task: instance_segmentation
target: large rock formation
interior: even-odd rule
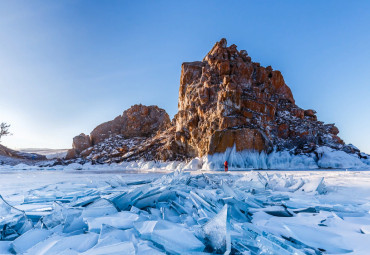
[[[317,145],[325,145],[331,147],[338,148],[343,145],[343,141],[337,136],[339,130],[332,124],[326,125],[322,122],[318,122],[314,110],[303,110],[296,105],[290,88],[285,84],[282,74],[269,66],[264,68],[258,63],[252,62],[246,51],[238,51],[235,45],[227,46],[226,38],[217,43],[201,62],[183,63],[181,75],[178,106],[179,110],[175,117],[176,131],[176,141],[185,148],[187,155],[191,157],[224,152],[226,148],[236,146],[236,151],[251,150],[269,152],[274,149],[293,149],[297,152],[308,151]]]
[[[100,152],[108,150],[116,153],[119,148],[122,153],[128,150],[122,148],[125,143],[131,143],[130,147],[136,143],[132,141],[130,142],[125,140],[143,140],[141,139],[135,139],[144,137],[147,138],[152,136],[161,131],[165,130],[170,127],[171,124],[170,119],[166,111],[156,106],[147,106],[139,104],[141,105],[135,105],[123,112],[123,114],[115,118],[114,120],[106,122],[97,126],[89,135],[81,134],[73,138],[73,148],[69,150],[66,158],[69,159],[80,156],[87,157],[93,152],[95,147],[95,152],[99,151],[99,148],[102,148]],[[106,141],[107,140],[109,144],[105,146],[98,146]],[[122,142],[116,142],[116,140],[122,140]]]
[[[245,151],[266,152],[289,150],[289,153],[315,155],[317,148],[323,146],[364,157],[355,147],[347,145],[338,137],[339,129],[333,124],[325,124],[317,119],[315,111],[311,109],[305,110],[296,105],[291,90],[286,84],[281,73],[270,66],[264,68],[258,63],[253,62],[245,50],[238,51],[235,45],[227,46],[226,40],[222,38],[212,49],[203,60],[189,63],[183,63],[182,67],[178,103],[178,112],[171,123],[165,110],[152,106],[135,105],[113,120],[100,125],[93,130],[89,136],[82,134],[74,138],[73,147],[69,154],[68,158],[79,157],[99,162],[116,162],[142,159],[147,160],[181,160],[224,152],[229,148],[234,148],[238,152]]]

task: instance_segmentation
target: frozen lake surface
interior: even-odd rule
[[[0,202],[0,254],[179,254],[223,253],[238,254],[370,254],[370,171],[235,171],[226,173],[210,171],[168,172],[116,170],[102,171],[31,171],[0,170],[0,193],[3,198]]]

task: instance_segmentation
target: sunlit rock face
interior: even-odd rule
[[[73,148],[69,150],[66,158],[69,159],[80,156],[87,157],[93,152],[100,154],[103,152],[107,154],[111,153],[115,155],[120,155],[127,151],[129,146],[135,144],[132,139],[136,141],[138,137],[148,138],[154,135],[158,132],[165,130],[170,127],[171,124],[169,116],[166,111],[156,106],[147,106],[139,104],[140,105],[135,105],[124,111],[123,114],[118,116],[113,120],[98,125],[89,135],[81,134],[73,138]]]
[[[81,134],[73,138],[73,149],[75,149],[78,154],[82,152],[84,150],[90,147],[92,144],[91,140],[89,135],[84,135],[86,134],[82,133]]]
[[[146,137],[150,136],[156,132],[168,128],[170,124],[170,120],[168,115],[165,110],[161,109],[157,106],[144,106],[146,105],[135,105],[124,111],[123,114],[117,117],[113,120],[99,125],[90,133],[92,144],[96,144],[113,135],[122,135],[126,138],[141,137]]]
[[[92,143],[89,135],[85,135],[84,133],[79,134],[81,135],[76,136],[73,138],[72,149],[68,150],[67,154],[65,158],[67,159],[71,159],[77,157],[83,151],[88,148],[92,146]]]
[[[337,135],[339,130],[332,124],[326,125],[322,122],[318,121],[314,110],[303,110],[296,105],[290,88],[286,85],[282,74],[269,66],[264,68],[258,63],[252,62],[245,50],[238,51],[236,45],[228,46],[225,38],[214,45],[212,49],[202,61],[191,62],[182,64],[178,105],[178,112],[175,117],[176,133],[176,141],[184,147],[188,156],[192,157],[223,152],[229,147],[236,146],[237,151],[250,150],[270,152],[273,148],[282,149],[294,149],[298,152],[305,151],[311,151],[318,145],[325,145],[336,148],[342,147],[343,142]]]
[[[270,66],[264,68],[258,63],[253,62],[245,50],[238,51],[235,45],[227,46],[226,39],[220,39],[202,61],[182,63],[178,104],[178,111],[171,123],[167,113],[156,106],[135,105],[113,120],[104,123],[96,127],[89,136],[82,134],[74,138],[73,149],[68,154],[69,158],[76,157],[82,157],[89,160],[97,160],[101,162],[115,162],[135,160],[183,160],[190,158],[226,152],[229,148],[235,148],[236,152],[248,151],[269,153],[273,151],[289,150],[292,154],[298,154],[315,152],[318,147],[324,146],[335,149],[347,150],[357,154],[337,136],[340,130],[332,124],[325,124],[317,120],[316,111],[311,109],[305,110],[296,105],[291,90],[286,84],[281,73]]]

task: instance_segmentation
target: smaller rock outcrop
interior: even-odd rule
[[[73,138],[72,149],[67,152],[66,159],[71,159],[76,157],[76,156],[81,154],[81,152],[92,146],[92,143],[89,135],[85,135],[84,133],[79,134],[81,135],[76,136]]]
[[[143,140],[138,138],[148,138],[153,136],[158,132],[165,130],[171,126],[171,122],[169,116],[166,111],[156,106],[147,106],[140,104],[139,105],[135,105],[124,111],[123,114],[118,116],[113,120],[98,125],[89,135],[81,134],[73,138],[73,142],[72,149],[68,151],[66,159],[70,159],[78,157],[78,156],[87,157],[92,153],[102,156],[106,155],[108,149],[112,155],[119,153],[121,154],[129,150],[125,144],[129,142],[131,146],[137,143],[134,141]],[[100,146],[104,142],[109,143],[105,146]]]
[[[81,134],[73,138],[73,147],[79,155],[82,151],[88,148],[92,145],[90,138],[90,136],[83,133],[81,133]]]
[[[123,114],[115,118],[114,120],[106,122],[97,126],[90,134],[92,145],[98,144],[103,141],[107,138],[113,135],[122,135],[126,138],[141,137],[148,137],[152,135],[157,131],[166,129],[170,124],[170,119],[166,111],[162,109],[157,106],[147,106],[139,104],[131,107],[127,110],[123,112]]]

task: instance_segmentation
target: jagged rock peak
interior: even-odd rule
[[[327,145],[336,148],[344,143],[337,136],[337,128],[333,125],[326,125],[318,121],[313,110],[303,110],[296,105],[291,90],[286,84],[281,73],[270,66],[264,68],[258,63],[253,62],[245,50],[238,51],[236,45],[227,46],[227,39],[220,39],[202,61],[183,63],[181,75],[178,106],[179,110],[175,117],[176,129],[176,139],[186,150],[189,156],[201,156],[225,151],[229,147],[235,146],[238,151],[244,150],[269,151],[276,147],[280,149],[294,148],[300,150],[317,145]]]
[[[204,58],[203,61],[207,61],[211,58],[216,59],[220,59],[227,60],[233,57],[238,56],[242,56],[246,57],[248,56],[247,51],[243,50],[239,51],[237,50],[237,46],[234,44],[230,45],[232,46],[227,47],[227,42],[226,38],[222,38],[218,43],[217,41],[213,47]],[[249,59],[250,61],[250,58],[246,58]]]

